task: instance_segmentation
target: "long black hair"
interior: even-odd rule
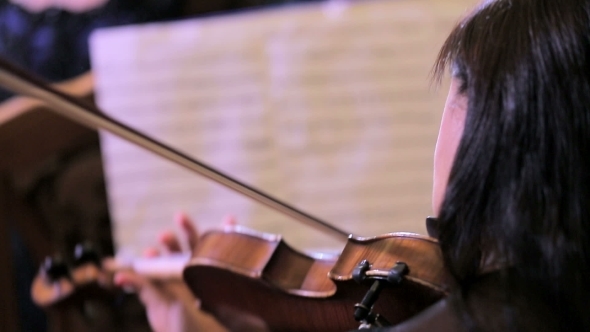
[[[439,78],[448,66],[461,84],[460,91],[469,99],[464,131],[456,156],[439,216],[440,226],[440,241],[446,263],[466,294],[481,272],[482,262],[491,261],[506,267],[519,278],[537,286],[548,303],[554,304],[554,313],[563,329],[590,330],[586,301],[590,300],[590,209],[590,0],[497,0],[485,2],[457,25],[442,48],[434,70]],[[507,281],[500,290],[508,295],[516,290]]]

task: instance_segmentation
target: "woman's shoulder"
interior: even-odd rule
[[[449,298],[455,310],[462,318],[463,325],[473,324],[483,331],[561,331],[564,327],[559,325],[560,318],[554,309],[547,288],[536,281],[518,276],[512,268],[499,272],[489,273],[480,277],[465,293],[463,298],[456,294]]]
[[[559,324],[559,318],[551,307],[551,303],[542,290],[529,281],[511,276],[507,277],[499,272],[484,275],[472,284],[463,292],[456,292],[436,303],[418,315],[395,327],[374,329],[375,332],[411,332],[434,331],[446,332],[479,331],[533,331],[550,332],[563,330]],[[508,284],[511,291],[505,291]]]

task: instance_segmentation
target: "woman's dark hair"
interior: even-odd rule
[[[461,84],[460,91],[468,97],[468,107],[464,131],[456,156],[439,216],[440,226],[440,242],[446,263],[466,294],[480,272],[482,262],[491,260],[509,267],[510,273],[525,281],[541,292],[564,330],[590,330],[590,321],[587,317],[590,283],[590,0],[497,0],[485,2],[455,28],[442,48],[434,70],[436,76],[440,78],[448,66]],[[508,297],[517,290],[506,280],[501,290]],[[471,318],[472,328],[479,325],[476,319]]]

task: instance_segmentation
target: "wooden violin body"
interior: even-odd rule
[[[394,233],[372,238],[350,238],[341,255],[336,259],[317,259],[298,252],[287,245],[277,236],[220,231],[205,234],[193,254],[193,258],[184,271],[184,279],[193,292],[201,301],[202,309],[209,311],[233,330],[244,330],[244,325],[249,330],[292,331],[344,331],[358,328],[359,324],[353,317],[355,304],[362,300],[371,283],[360,285],[353,280],[353,271],[363,259],[371,262],[371,271],[388,271],[398,262],[405,262],[409,268],[409,272],[400,285],[384,288],[373,310],[394,325],[418,313],[446,295],[453,286],[451,277],[444,269],[437,240],[409,233]]]
[[[367,260],[371,265],[366,275],[385,274],[399,262],[405,262],[409,268],[401,283],[383,288],[373,310],[393,325],[397,324],[417,314],[447,294],[453,287],[452,279],[443,266],[438,242],[431,238],[409,233],[393,233],[371,238],[350,238],[340,256],[312,257],[294,250],[277,235],[257,233],[239,228],[233,228],[223,231],[211,231],[202,236],[183,272],[184,280],[201,303],[201,308],[211,313],[233,331],[344,331],[358,328],[359,324],[354,317],[355,305],[362,300],[374,280],[370,278],[360,284],[352,277],[361,261]],[[113,293],[100,291],[101,287],[113,290],[112,274],[115,270],[113,263],[104,264],[102,268],[93,264],[84,264],[72,270],[67,278],[61,278],[53,282],[40,274],[34,281],[31,292],[34,302],[43,307],[75,303],[87,297],[110,299]],[[162,279],[143,267],[134,270],[149,277]],[[163,261],[159,258],[153,261],[155,267]],[[142,260],[143,265],[150,262]],[[179,265],[174,271],[181,270]]]

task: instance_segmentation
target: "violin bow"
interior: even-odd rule
[[[110,117],[95,106],[88,102],[59,91],[42,80],[15,66],[6,60],[0,57],[0,85],[16,93],[36,98],[52,106],[51,110],[60,115],[93,129],[102,129],[170,161],[186,168],[272,209],[341,240],[347,240],[350,234],[320,219],[291,206],[257,189],[243,183],[195,159],[151,138],[144,134]]]

